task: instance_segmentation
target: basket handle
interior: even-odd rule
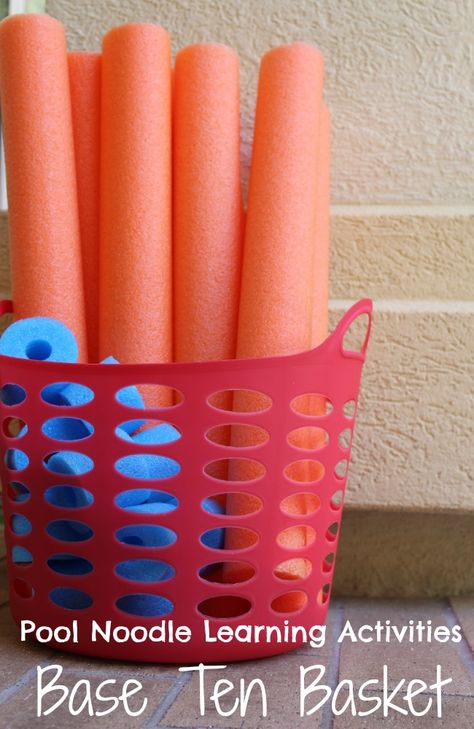
[[[5,299],[0,299],[0,318],[4,316],[13,312],[13,304],[11,300]]]
[[[342,355],[349,358],[365,359],[365,355],[370,335],[373,309],[373,303],[371,299],[362,299],[354,304],[343,316],[340,320],[334,331],[334,336],[337,338]],[[349,329],[356,319],[363,315],[367,315],[368,320],[365,338],[360,350],[356,351],[348,350],[344,348],[344,338]]]

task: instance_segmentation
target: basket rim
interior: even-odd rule
[[[208,371],[230,367],[242,369],[250,369],[260,366],[271,367],[283,364],[316,364],[319,357],[325,353],[338,354],[346,358],[364,362],[371,329],[373,310],[373,301],[369,298],[363,298],[351,305],[341,317],[332,332],[317,346],[301,352],[284,355],[275,355],[267,357],[193,361],[189,362],[133,363],[102,364],[98,363],[76,363],[30,360],[0,354],[0,361],[13,365],[47,371],[59,367],[78,373],[94,372],[111,373],[120,371],[124,374],[140,371],[144,375],[158,370],[163,373],[198,369]],[[350,351],[343,348],[343,338],[353,322],[364,313],[368,318],[366,336],[360,351]],[[0,317],[14,312],[13,301],[5,299],[0,301]]]

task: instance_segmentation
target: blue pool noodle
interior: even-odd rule
[[[19,320],[10,325],[4,332],[0,338],[0,354],[17,358],[59,362],[77,362],[78,356],[78,347],[74,336],[66,326],[59,321],[48,317],[33,317]]]

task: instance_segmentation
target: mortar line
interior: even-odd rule
[[[345,612],[345,604],[341,601],[337,600],[332,603],[334,607],[333,632],[331,642],[331,649],[329,665],[327,672],[326,683],[334,692],[339,680],[340,670],[341,644],[338,639],[342,631]],[[321,719],[319,729],[332,729],[334,720],[334,716],[332,712],[331,699],[328,699],[322,710]]]
[[[470,700],[474,699],[474,698],[471,694],[467,694],[456,692],[450,692],[448,689],[444,688],[442,692],[443,697],[457,698],[461,698]],[[383,696],[384,692],[384,688],[365,688],[364,690],[365,694],[370,695],[378,695]],[[427,690],[425,690],[418,695],[428,697],[433,697],[437,695],[437,691],[430,691],[428,686]],[[357,689],[359,687],[357,685],[353,688]]]
[[[462,639],[460,643],[455,644],[457,653],[474,685],[474,654],[466,638],[462,629],[462,624],[458,617],[454,608],[448,598],[444,602],[443,608],[448,626],[452,629],[457,624],[461,626]]]
[[[32,679],[37,676],[37,667],[43,668],[49,665],[52,661],[48,660],[34,666],[21,675],[16,681],[0,691],[0,705],[4,703],[12,697]]]
[[[121,671],[112,667],[108,666],[104,668],[94,668],[90,669],[83,666],[78,659],[78,665],[76,666],[67,665],[67,666],[62,665],[63,669],[63,675],[66,675],[80,671],[84,674],[85,677],[110,677],[119,679],[126,677],[125,670]],[[139,677],[146,679],[152,679],[158,681],[170,680],[170,675],[165,674],[161,674],[151,671],[150,672],[142,671]],[[61,665],[59,658],[57,662]],[[129,669],[133,670],[134,666]]]
[[[144,725],[142,729],[154,729],[164,717],[179,695],[184,687],[192,678],[191,673],[183,672],[175,679],[168,691],[160,701],[155,710]]]
[[[335,204],[330,206],[330,211],[333,216],[338,217],[360,217],[393,216],[408,217],[412,216],[437,217],[470,216],[474,215],[474,207],[471,205],[458,205],[416,204],[412,205],[408,204]]]
[[[393,299],[375,298],[373,302],[374,312],[397,313],[408,314],[419,313],[440,314],[438,313],[457,314],[465,314],[469,315],[474,313],[474,302],[462,300],[434,299]],[[332,311],[347,310],[354,302],[359,297],[354,297],[354,299],[330,299],[328,308]]]

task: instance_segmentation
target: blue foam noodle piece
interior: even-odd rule
[[[10,496],[14,502],[23,502],[28,500],[30,496],[30,491],[25,485],[20,482],[16,481],[10,481]]]
[[[163,547],[171,544],[176,541],[176,534],[170,529],[166,527],[154,525],[132,525],[123,527],[116,531],[116,538],[123,543],[136,546],[151,547]]]
[[[69,441],[80,440],[89,437],[94,431],[93,426],[83,419],[70,417],[56,417],[48,420],[43,424],[42,429],[43,433],[50,438],[62,441]]]
[[[168,423],[162,423],[143,430],[133,435],[132,440],[137,443],[142,444],[148,444],[152,445],[169,443],[178,440],[181,436],[180,432],[174,427]]]
[[[139,513],[148,513],[153,514],[166,513],[172,511],[178,507],[178,500],[169,493],[156,490],[138,489],[132,489],[121,493],[116,496],[115,501],[118,506],[123,509]]]
[[[62,322],[46,317],[32,317],[16,321],[7,328],[0,338],[0,354],[13,357],[43,361],[68,362],[77,362],[78,356],[78,349],[76,340],[73,334]]]
[[[157,514],[161,514],[166,513],[173,511],[176,507],[170,503],[151,502],[147,503],[139,504],[129,507],[127,511],[138,513]]]
[[[0,397],[1,401],[4,405],[11,406],[19,404],[25,400],[26,396],[26,392],[23,387],[19,385],[11,383],[7,383],[1,387],[0,392]]]
[[[31,552],[23,546],[14,545],[12,549],[12,559],[15,564],[27,564],[32,563],[33,559]]]
[[[89,540],[93,535],[93,530],[86,524],[79,521],[68,519],[59,519],[49,523],[47,526],[47,533],[51,536],[59,540],[67,542],[77,542]]]
[[[116,396],[118,401],[122,404],[131,408],[144,409],[145,407],[143,399],[137,387],[134,385],[120,389]],[[147,421],[141,420],[123,422],[116,431],[119,436],[123,437],[122,432],[126,433],[130,435],[140,428]],[[110,356],[102,360],[101,364],[119,364],[118,360],[111,356]]]
[[[132,615],[143,616],[160,616],[169,614],[174,608],[173,603],[166,598],[160,596],[148,594],[135,594],[123,596],[116,601],[116,606],[122,611]]]
[[[132,385],[119,390],[116,397],[119,402],[124,405],[131,408],[144,409],[145,405],[142,397],[137,387]],[[142,426],[145,421],[129,421],[126,423],[122,424],[121,429],[130,434],[134,432]],[[102,360],[101,364],[119,364],[118,360],[111,356],[110,356]]]
[[[224,514],[225,510],[224,506],[216,500],[211,497],[207,497],[209,498],[204,499],[203,504],[202,502],[203,507],[207,512],[215,514]]]
[[[201,540],[205,545],[215,549],[224,549],[225,533],[224,528],[216,528],[207,531],[202,535]],[[215,514],[221,514],[225,513],[224,506],[211,497],[204,499],[202,506],[207,512]]]
[[[86,386],[75,383],[66,383],[59,392],[57,396],[58,402],[54,404],[71,407],[79,407],[87,404],[92,400],[91,395],[92,391]]]
[[[131,421],[127,421],[116,428],[116,434],[125,439],[127,435],[131,436],[147,422],[144,420],[133,420]]]
[[[220,528],[215,528],[205,532],[201,537],[202,543],[207,546],[214,549],[224,549],[224,538],[225,534],[224,529]]]
[[[8,448],[5,454],[5,463],[8,468],[15,471],[21,471],[28,467],[29,463],[29,459],[26,453],[19,449],[15,448]]]
[[[145,503],[150,496],[150,489],[132,489],[127,491],[120,493],[115,499],[116,504],[121,508],[128,509],[134,506]]]
[[[52,601],[59,606],[71,610],[78,610],[85,609],[91,606],[93,602],[92,597],[85,592],[75,588],[63,587],[58,587],[50,591],[49,596]]]
[[[70,485],[55,485],[47,489],[44,494],[46,501],[54,506],[62,508],[79,508],[86,507],[93,503],[94,499],[93,494],[84,488]]]
[[[12,514],[10,522],[12,530],[16,535],[26,535],[30,533],[32,529],[31,523],[29,519],[23,515],[19,514]]]
[[[46,462],[47,469],[55,473],[65,475],[83,475],[94,468],[94,463],[91,458],[84,454],[73,451],[61,451],[51,455]]]
[[[174,568],[165,562],[152,559],[130,559],[117,564],[115,570],[117,574],[127,580],[141,582],[158,582],[168,580],[175,576],[176,573]]]
[[[49,567],[54,571],[60,574],[69,575],[81,575],[90,573],[93,569],[92,563],[88,559],[71,554],[57,554],[50,557],[47,561]]]
[[[94,399],[94,394],[92,390],[86,386],[70,382],[57,382],[45,386],[41,392],[42,399],[49,404],[57,406],[75,406],[84,405],[90,402]],[[62,394],[66,391],[66,395]]]
[[[153,480],[168,478],[180,472],[180,465],[174,460],[163,456],[148,454],[132,454],[121,458],[116,461],[116,469],[122,474],[136,479]]]
[[[28,426],[26,425],[24,425],[20,430],[18,433],[19,434],[15,437],[18,439],[22,438],[28,431]]]

